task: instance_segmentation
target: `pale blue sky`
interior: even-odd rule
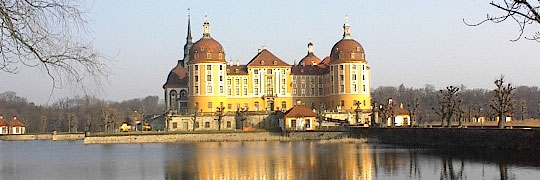
[[[299,60],[306,55],[306,46],[311,35],[315,48],[315,54],[322,59],[329,54],[331,48],[342,36],[343,17],[346,13],[349,17],[353,37],[364,46],[368,62],[372,69],[373,88],[383,85],[398,85],[403,83],[407,86],[422,87],[426,84],[432,84],[439,88],[449,85],[463,84],[471,88],[492,88],[492,81],[501,74],[505,74],[508,80],[518,85],[540,86],[540,74],[537,69],[540,65],[540,44],[525,40],[510,42],[517,34],[517,26],[512,23],[493,24],[488,23],[478,27],[468,27],[462,22],[463,18],[474,23],[485,17],[487,13],[499,13],[487,4],[491,1],[466,0],[427,1],[423,0],[395,1],[384,0],[370,1],[174,1],[96,0],[87,2],[91,31],[90,38],[101,52],[115,59],[110,65],[113,72],[108,83],[104,83],[101,91],[91,86],[84,91],[65,88],[54,92],[51,102],[58,98],[88,93],[109,100],[122,100],[151,95],[163,96],[162,86],[169,72],[182,57],[187,27],[187,8],[191,8],[194,42],[201,37],[204,14],[208,14],[212,36],[224,46],[227,59],[247,63],[262,45],[266,45],[270,51],[288,63]],[[44,73],[23,67],[17,75],[0,73],[0,91],[14,91],[34,102],[44,104],[49,98],[51,82]]]

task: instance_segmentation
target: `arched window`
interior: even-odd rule
[[[175,90],[171,90],[169,94],[170,94],[169,101],[170,110],[171,109],[177,109],[177,95],[178,95],[176,91]]]
[[[344,52],[340,51],[339,50],[338,59],[342,59],[343,57],[343,53]]]
[[[264,60],[261,60],[260,63],[262,65],[264,65]]]

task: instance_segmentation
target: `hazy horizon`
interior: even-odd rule
[[[464,85],[469,88],[494,88],[493,81],[503,73],[508,81],[516,85],[540,86],[540,76],[535,67],[540,67],[540,62],[534,61],[540,57],[540,43],[523,39],[516,42],[509,41],[518,36],[518,27],[511,21],[498,24],[488,23],[475,27],[466,26],[463,19],[471,23],[479,22],[489,14],[502,14],[486,1],[463,0],[438,2],[417,0],[404,2],[386,1],[295,1],[284,4],[277,2],[228,1],[190,1],[186,2],[168,1],[160,4],[152,2],[119,0],[87,2],[89,36],[95,48],[114,60],[109,65],[112,71],[111,77],[98,88],[90,84],[85,90],[65,88],[56,90],[48,103],[52,82],[44,73],[28,67],[20,66],[18,75],[0,72],[0,92],[13,91],[37,104],[51,103],[60,98],[89,94],[105,100],[119,101],[153,95],[163,98],[163,86],[169,72],[182,57],[187,28],[187,8],[191,9],[192,34],[194,42],[202,36],[203,15],[208,14],[212,36],[224,46],[227,60],[239,61],[243,65],[256,55],[258,49],[264,45],[279,58],[290,64],[303,58],[307,52],[306,46],[310,37],[315,47],[315,54],[321,59],[328,55],[331,48],[342,36],[343,17],[348,14],[353,38],[362,44],[369,65],[372,69],[372,84],[374,89],[380,86],[398,86],[403,83],[408,87],[422,87],[426,84],[433,84],[437,89],[449,85]],[[533,24],[529,27],[538,29],[538,25]]]

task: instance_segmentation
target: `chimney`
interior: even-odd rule
[[[15,116],[13,116],[13,120],[16,120],[18,118]]]
[[[3,119],[3,115],[0,115],[0,119]]]
[[[237,66],[239,66],[239,60],[237,60],[236,65]]]
[[[400,108],[403,109],[404,107],[403,108],[403,103],[400,103]]]

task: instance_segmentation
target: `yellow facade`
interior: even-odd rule
[[[367,63],[362,46],[351,38],[348,22],[344,25],[344,37],[336,43],[332,49],[327,61],[320,61],[313,53],[313,43],[308,43],[308,54],[301,62],[311,61],[309,65],[304,64],[300,65],[291,65],[278,58],[265,48],[260,49],[257,55],[246,65],[233,64],[227,64],[224,49],[221,44],[210,36],[210,24],[205,21],[203,37],[192,45],[187,43],[184,51],[189,51],[181,62],[183,67],[187,67],[187,87],[188,91],[187,102],[183,108],[187,108],[189,113],[198,112],[215,112],[223,107],[225,112],[232,112],[240,110],[257,111],[285,111],[292,107],[299,101],[305,106],[312,109],[323,110],[354,112],[358,107],[365,112],[369,112],[371,108],[370,81],[370,69]],[[166,99],[166,104],[177,104],[170,98]],[[165,89],[165,96],[169,97],[170,90]],[[189,33],[188,42],[191,37]]]

